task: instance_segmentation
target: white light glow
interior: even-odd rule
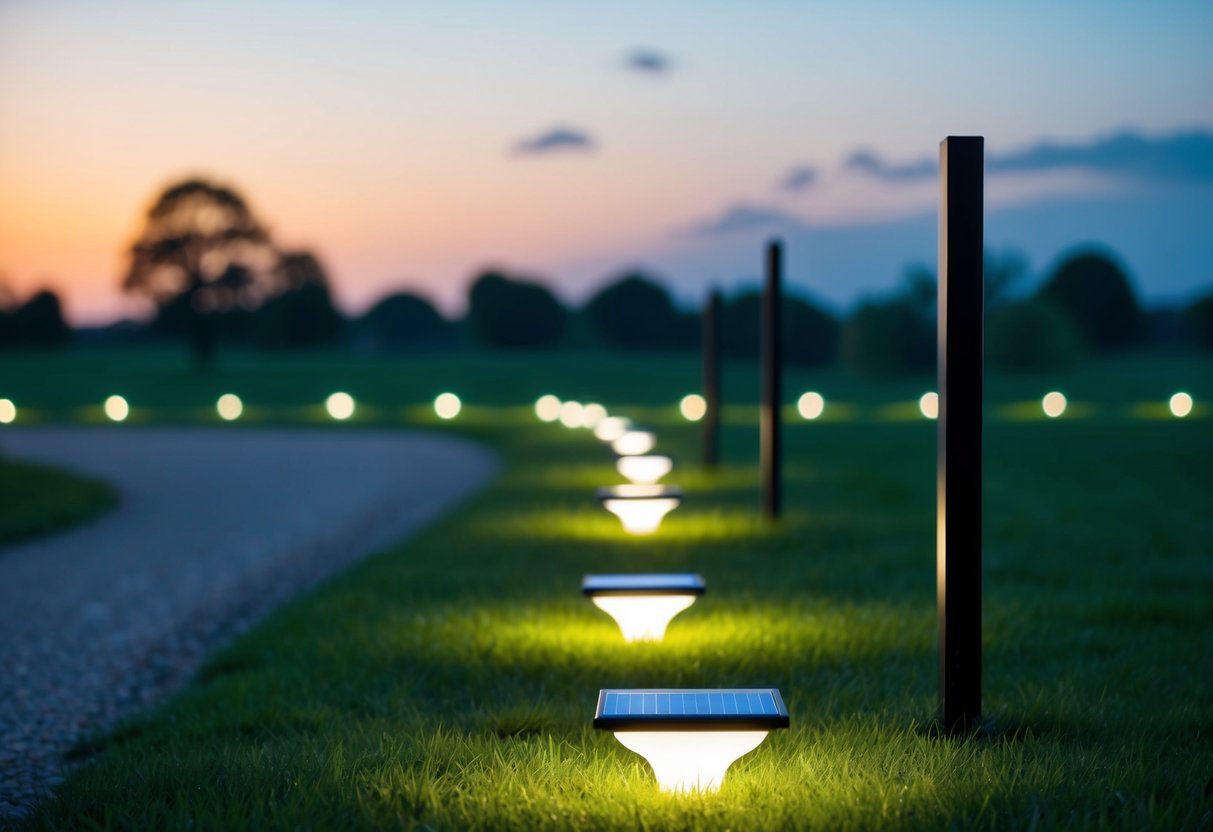
[[[918,403],[920,411],[925,418],[930,419],[937,419],[939,410],[939,398],[937,392],[927,392],[921,396]]]
[[[445,420],[453,419],[460,413],[462,405],[460,398],[455,394],[448,392],[444,392],[436,397],[434,401],[434,410],[438,417]]]
[[[1172,414],[1177,417],[1182,418],[1187,416],[1192,412],[1194,404],[1193,398],[1188,393],[1180,392],[1173,395],[1169,401],[1169,407]]]
[[[825,401],[823,396],[816,392],[809,391],[803,394],[798,400],[797,407],[799,413],[805,420],[815,420],[823,414],[825,406]]]
[[[673,466],[672,460],[669,456],[661,455],[636,455],[634,456],[622,456],[617,460],[616,467],[621,476],[637,484],[652,484],[657,482],[671,471]]]
[[[243,411],[243,405],[241,399],[235,394],[228,393],[220,396],[216,404],[216,409],[219,416],[226,421],[232,421],[238,419]]]
[[[661,790],[669,792],[717,791],[731,764],[760,745],[768,731],[618,731],[613,733],[620,743],[646,759],[652,768]]]
[[[568,428],[577,428],[582,426],[582,421],[584,408],[582,404],[576,401],[567,401],[562,404],[559,417],[561,424]]]
[[[587,403],[582,410],[581,426],[590,429],[594,428],[608,415],[605,407],[597,403]]]
[[[645,594],[641,595],[596,595],[591,598],[594,604],[612,617],[618,625],[626,642],[649,641],[661,641],[669,623],[675,615],[691,606],[698,596],[687,594],[665,595]]]
[[[325,407],[330,417],[337,420],[345,420],[350,418],[354,414],[355,408],[355,403],[353,397],[344,392],[337,392],[330,395],[326,400]]]
[[[608,416],[599,422],[594,429],[594,436],[599,439],[606,442],[612,442],[622,436],[628,429],[632,425],[631,420],[623,417],[616,417]]]
[[[116,395],[111,395],[105,400],[103,408],[106,415],[110,420],[117,422],[123,421],[128,417],[130,409],[128,403],[122,396]]]
[[[17,409],[14,403],[10,399],[4,398],[0,400],[0,423],[9,424],[15,420],[17,415]]]
[[[675,496],[655,496],[646,498],[613,499],[608,497],[603,500],[604,507],[619,518],[625,530],[632,534],[649,534],[655,532],[660,526],[665,516],[680,505],[680,498]]]
[[[656,438],[655,434],[649,431],[633,430],[629,429],[612,442],[612,448],[618,455],[642,455],[647,454],[655,447]]]
[[[1056,418],[1061,416],[1065,411],[1067,407],[1067,401],[1065,396],[1061,392],[1053,391],[1045,395],[1042,400],[1042,408],[1045,414],[1051,418]]]
[[[558,420],[560,416],[561,406],[561,402],[559,398],[553,395],[548,394],[540,397],[535,404],[535,411],[536,415],[541,421],[549,423]]]
[[[707,409],[706,401],[703,396],[696,394],[690,394],[682,398],[680,405],[680,411],[683,417],[689,421],[699,421],[706,415]]]

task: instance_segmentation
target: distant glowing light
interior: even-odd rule
[[[919,402],[919,408],[923,416],[928,419],[937,419],[939,410],[939,400],[938,393],[934,392],[927,392],[920,397]]]
[[[434,401],[434,410],[438,417],[445,420],[449,420],[455,418],[461,410],[462,406],[461,400],[455,393],[445,392],[436,397]]]
[[[605,407],[597,403],[588,403],[582,408],[581,426],[593,430],[608,415]]]
[[[705,581],[697,574],[651,574],[585,575],[581,590],[596,605],[616,621],[626,642],[661,641],[670,622],[678,613],[690,607],[705,590]]]
[[[5,424],[9,424],[16,420],[17,414],[17,409],[15,405],[10,399],[2,398],[0,401],[0,423]]]
[[[669,456],[661,455],[635,455],[631,456],[622,456],[617,460],[616,467],[621,476],[637,484],[652,484],[657,482],[672,470],[673,462]]]
[[[650,534],[657,531],[666,515],[680,505],[682,494],[681,490],[671,486],[627,484],[600,489],[599,496],[605,508],[619,518],[626,532],[637,535]]]
[[[631,420],[623,417],[617,417],[608,416],[599,422],[594,429],[594,436],[599,439],[606,442],[612,442],[622,436],[632,424]]]
[[[1044,413],[1051,418],[1056,418],[1061,416],[1065,411],[1067,407],[1067,401],[1065,396],[1061,392],[1054,391],[1046,394],[1042,400],[1042,408]]]
[[[535,413],[540,420],[547,423],[555,422],[560,418],[561,412],[561,402],[559,398],[553,395],[548,394],[540,397],[535,404]]]
[[[803,394],[798,400],[797,407],[799,413],[805,420],[813,420],[818,418],[823,414],[825,406],[825,401],[823,396],[819,393],[810,391]]]
[[[1192,412],[1194,404],[1192,396],[1184,392],[1180,392],[1173,395],[1169,401],[1169,407],[1172,414],[1178,418],[1182,418],[1188,416]]]
[[[583,413],[584,409],[583,405],[576,401],[567,401],[562,404],[559,417],[561,424],[568,428],[578,428],[582,426]]]
[[[220,396],[217,401],[216,406],[217,413],[223,420],[230,421],[238,419],[241,415],[243,411],[243,405],[241,399],[235,394],[228,393]]]
[[[706,415],[707,409],[707,403],[703,396],[698,394],[690,394],[683,397],[680,403],[680,411],[683,417],[689,421],[699,421]]]
[[[612,442],[612,448],[618,455],[641,455],[648,454],[656,444],[656,434],[650,431],[629,429]]]
[[[355,413],[355,402],[352,396],[344,392],[335,392],[326,399],[325,407],[330,417],[336,420],[347,420]]]
[[[117,422],[123,421],[128,417],[130,410],[128,402],[121,395],[111,395],[105,401],[103,407],[106,416],[111,420]]]

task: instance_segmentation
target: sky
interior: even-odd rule
[[[934,264],[938,143],[946,135],[984,134],[987,148],[987,242],[1024,252],[1037,278],[1076,244],[1096,244],[1116,253],[1151,302],[1180,301],[1213,288],[1213,10],[1211,2],[794,2],[790,0],[646,2],[319,2],[6,0],[0,4],[0,277],[22,296],[45,284],[61,292],[71,321],[92,324],[148,312],[143,302],[119,291],[127,250],[159,189],[185,176],[204,175],[239,189],[282,247],[313,249],[328,268],[340,305],[355,314],[389,291],[417,291],[457,315],[470,279],[489,266],[543,280],[573,303],[630,267],[651,270],[690,304],[710,285],[738,286],[758,274],[763,240],[778,234],[787,241],[791,284],[840,309],[897,285],[907,262]]]

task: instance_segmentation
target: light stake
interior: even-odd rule
[[[582,592],[616,621],[626,642],[661,641],[670,622],[675,615],[691,606],[705,591],[705,580],[698,574],[683,573],[679,574],[595,574],[583,576]]]
[[[771,730],[786,729],[789,724],[788,714],[779,691],[773,688],[755,689],[601,689],[593,724],[594,729],[612,731],[621,744],[644,757],[653,770],[660,788],[667,792],[710,792],[718,790],[728,769],[735,760],[755,749]]]
[[[606,442],[612,442],[621,437],[632,426],[632,421],[624,417],[608,416],[598,423],[593,430],[594,436],[599,439]]]
[[[447,420],[454,419],[461,412],[462,404],[460,399],[455,393],[445,392],[437,396],[434,402],[434,409],[437,416],[442,419]]]
[[[330,395],[326,400],[325,407],[330,417],[336,420],[341,421],[349,419],[355,413],[355,403],[353,397],[347,393],[343,392],[337,392]]]
[[[128,417],[130,409],[126,400],[121,395],[111,395],[105,401],[103,407],[105,414],[111,421],[122,422]]]
[[[1173,395],[1169,401],[1169,408],[1171,412],[1175,417],[1182,418],[1187,416],[1192,412],[1194,404],[1192,396],[1184,392],[1180,392]]]
[[[648,454],[656,444],[656,436],[654,432],[630,428],[612,442],[612,448],[617,455],[641,455]]]
[[[618,472],[633,483],[640,484],[653,484],[672,471],[673,461],[670,456],[655,454],[645,455],[623,456],[618,458],[616,465]]]
[[[577,428],[582,426],[583,410],[582,404],[576,401],[566,401],[562,403],[559,418],[561,424],[568,428]]]
[[[233,421],[239,418],[243,411],[243,405],[241,399],[236,394],[228,393],[220,396],[217,401],[216,406],[216,410],[221,419],[228,421]]]
[[[657,530],[666,514],[678,507],[682,498],[682,490],[674,486],[625,484],[599,489],[598,496],[605,508],[619,518],[625,530],[632,534],[650,534]]]

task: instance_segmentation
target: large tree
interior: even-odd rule
[[[1141,340],[1146,330],[1146,321],[1126,272],[1114,258],[1100,250],[1085,250],[1069,255],[1045,281],[1039,291],[1039,296],[1052,302],[1069,314],[1086,343],[1097,352],[1108,352],[1134,345]]]
[[[148,296],[158,307],[158,318],[164,327],[190,337],[200,362],[208,362],[215,347],[215,316],[238,307],[252,310],[281,289],[274,273],[275,256],[266,230],[254,216],[246,201],[234,189],[202,179],[189,179],[167,187],[148,211],[144,228],[130,250],[130,264],[123,282],[124,290]]]

